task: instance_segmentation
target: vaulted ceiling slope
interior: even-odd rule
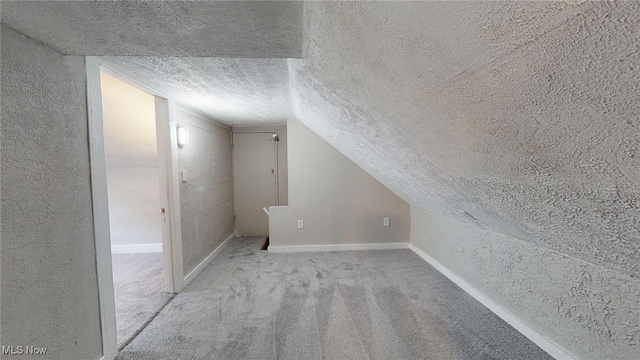
[[[3,1],[1,6],[2,22],[18,31],[44,43],[67,55],[125,55],[219,57],[300,58],[302,45],[302,3],[277,1],[262,2],[214,1]]]
[[[125,74],[132,79],[169,97],[203,112],[215,119],[230,126],[283,125],[292,114],[291,109],[288,78],[288,67],[286,59],[232,58],[144,57],[129,57],[101,57],[101,63],[121,74]]]
[[[290,79],[295,116],[409,202],[455,218],[637,276],[640,270],[640,2],[399,2],[356,3],[310,2],[305,3],[305,60],[289,60]]]
[[[205,2],[2,2],[2,22],[66,54],[104,55],[109,66],[231,125],[279,123],[291,113],[408,202],[454,218],[640,277],[640,2],[308,2],[302,3]],[[189,57],[253,57],[257,59],[194,59]],[[304,56],[288,60],[264,58]],[[166,55],[174,58],[135,56]]]

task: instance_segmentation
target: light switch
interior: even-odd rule
[[[187,180],[187,170],[181,170],[180,174],[181,180],[182,182],[186,182]]]

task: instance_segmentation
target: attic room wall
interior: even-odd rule
[[[289,206],[270,207],[269,225],[270,239],[269,250],[281,246],[324,245],[390,243],[406,243],[409,239],[409,206],[402,200],[348,159],[298,120],[290,118],[287,123],[288,139],[289,193]],[[391,227],[383,227],[383,217],[391,217]],[[304,220],[304,229],[297,229],[298,219]]]
[[[226,239],[234,233],[231,137],[231,129],[218,125],[212,120],[179,105],[177,111],[177,123],[189,130],[190,141],[187,145],[178,149],[178,158],[179,170],[187,170],[187,182],[180,182],[180,206],[182,231],[183,265],[185,277],[193,270]]]
[[[1,208],[2,215],[1,326],[1,345],[48,347],[46,356],[2,356],[7,359],[65,359],[74,360],[99,359],[102,353],[101,334],[91,200],[85,70],[84,57],[65,56],[2,25],[1,32],[2,131]]]
[[[459,210],[470,212],[483,227],[612,269],[640,277],[640,183],[639,149],[640,133],[638,90],[640,52],[631,50],[640,47],[640,2],[541,2],[305,2],[306,59],[289,61],[294,115],[333,146],[406,200],[445,216],[467,221]]]
[[[101,72],[101,86],[108,193],[110,233],[112,245],[158,244],[161,248],[162,238],[162,219],[160,213],[160,193],[156,129],[155,97],[106,73]]]
[[[271,132],[269,131],[278,132],[279,137],[278,146],[278,189],[279,205],[284,206],[288,205],[288,172],[287,139],[287,130],[286,126],[249,126],[245,127],[233,127],[233,132],[253,132],[262,131]]]
[[[640,2],[515,2],[305,2],[305,60],[289,60],[294,114],[309,128],[409,203],[496,235],[486,235],[493,252],[478,251],[470,263],[447,261],[455,254],[441,250],[453,234],[438,233],[439,237],[430,236],[442,253],[432,254],[464,279],[482,289],[499,304],[508,308],[530,295],[528,285],[535,289],[546,265],[559,271],[549,275],[570,277],[590,267],[591,280],[559,282],[558,287],[569,290],[564,304],[579,304],[559,314],[557,308],[540,307],[534,314],[542,319],[557,319],[555,330],[547,322],[530,324],[553,334],[565,331],[568,335],[556,339],[569,350],[586,344],[570,334],[571,328],[587,327],[600,355],[617,347],[627,359],[638,344],[638,319],[625,315],[624,304],[613,314],[601,307],[602,319],[582,308],[593,298],[595,304],[609,292],[636,306],[639,296],[635,283],[640,275],[640,201],[638,147],[640,140],[638,70],[639,51]],[[514,292],[493,292],[475,276],[509,270],[511,248],[523,241],[528,242],[523,272],[530,266],[533,279],[503,279],[514,282]],[[615,343],[608,340],[608,321],[613,318],[625,329],[617,331]],[[476,245],[460,234],[453,241],[473,249]],[[544,257],[550,254],[572,260],[556,265]],[[615,288],[609,288],[609,278],[628,279]],[[476,226],[458,210],[464,210],[478,219]],[[439,221],[427,223],[443,229]],[[448,222],[445,229],[457,230]],[[587,324],[589,317],[599,325]],[[608,358],[586,354],[587,358]]]
[[[423,251],[528,325],[581,359],[623,359],[628,360],[637,359],[640,352],[640,281],[626,274],[577,259],[567,255],[432,213],[416,206],[411,206],[411,243]]]

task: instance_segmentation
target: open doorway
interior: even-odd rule
[[[233,148],[233,180],[235,223],[236,236],[241,237],[255,237],[264,238],[263,251],[268,246],[269,228],[269,206],[286,206],[288,202],[287,126],[253,126],[251,127],[234,127],[232,140]]]
[[[159,156],[156,123],[156,97],[141,90],[101,70],[100,79],[108,205],[112,269],[118,348],[122,348],[156,315],[173,296],[167,289],[166,284],[171,280],[171,274],[167,274],[163,249],[164,213],[162,197],[165,192],[162,164],[165,159]]]
[[[233,132],[233,173],[234,207],[236,219],[236,233],[238,237],[268,237],[268,218],[263,209],[278,204],[277,189],[277,143],[278,137],[276,132]]]

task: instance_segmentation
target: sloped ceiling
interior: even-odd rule
[[[289,89],[287,59],[231,58],[146,57],[127,56],[129,57],[101,57],[101,63],[118,72],[126,75],[132,79],[169,97],[203,112],[223,123],[233,126],[276,125],[285,125],[287,117],[292,116]]]
[[[433,211],[637,276],[640,272],[640,2],[452,2],[364,3],[310,2],[305,4],[306,60],[290,60],[290,79],[295,116],[381,181],[410,202]]]
[[[312,2],[301,3],[135,2],[49,4],[2,2],[2,22],[67,54],[106,55],[105,62],[137,79],[230,124],[275,123],[292,111],[296,117],[408,202],[457,219],[640,277],[640,3],[636,2]],[[120,58],[116,55],[155,55],[219,57],[254,57],[259,59]],[[304,56],[287,62],[259,58]]]
[[[302,3],[275,1],[264,2],[248,1],[239,2],[233,1],[3,1],[1,9],[3,23],[48,45],[66,55],[137,55],[160,56],[219,57],[297,58],[301,56],[302,34]]]

